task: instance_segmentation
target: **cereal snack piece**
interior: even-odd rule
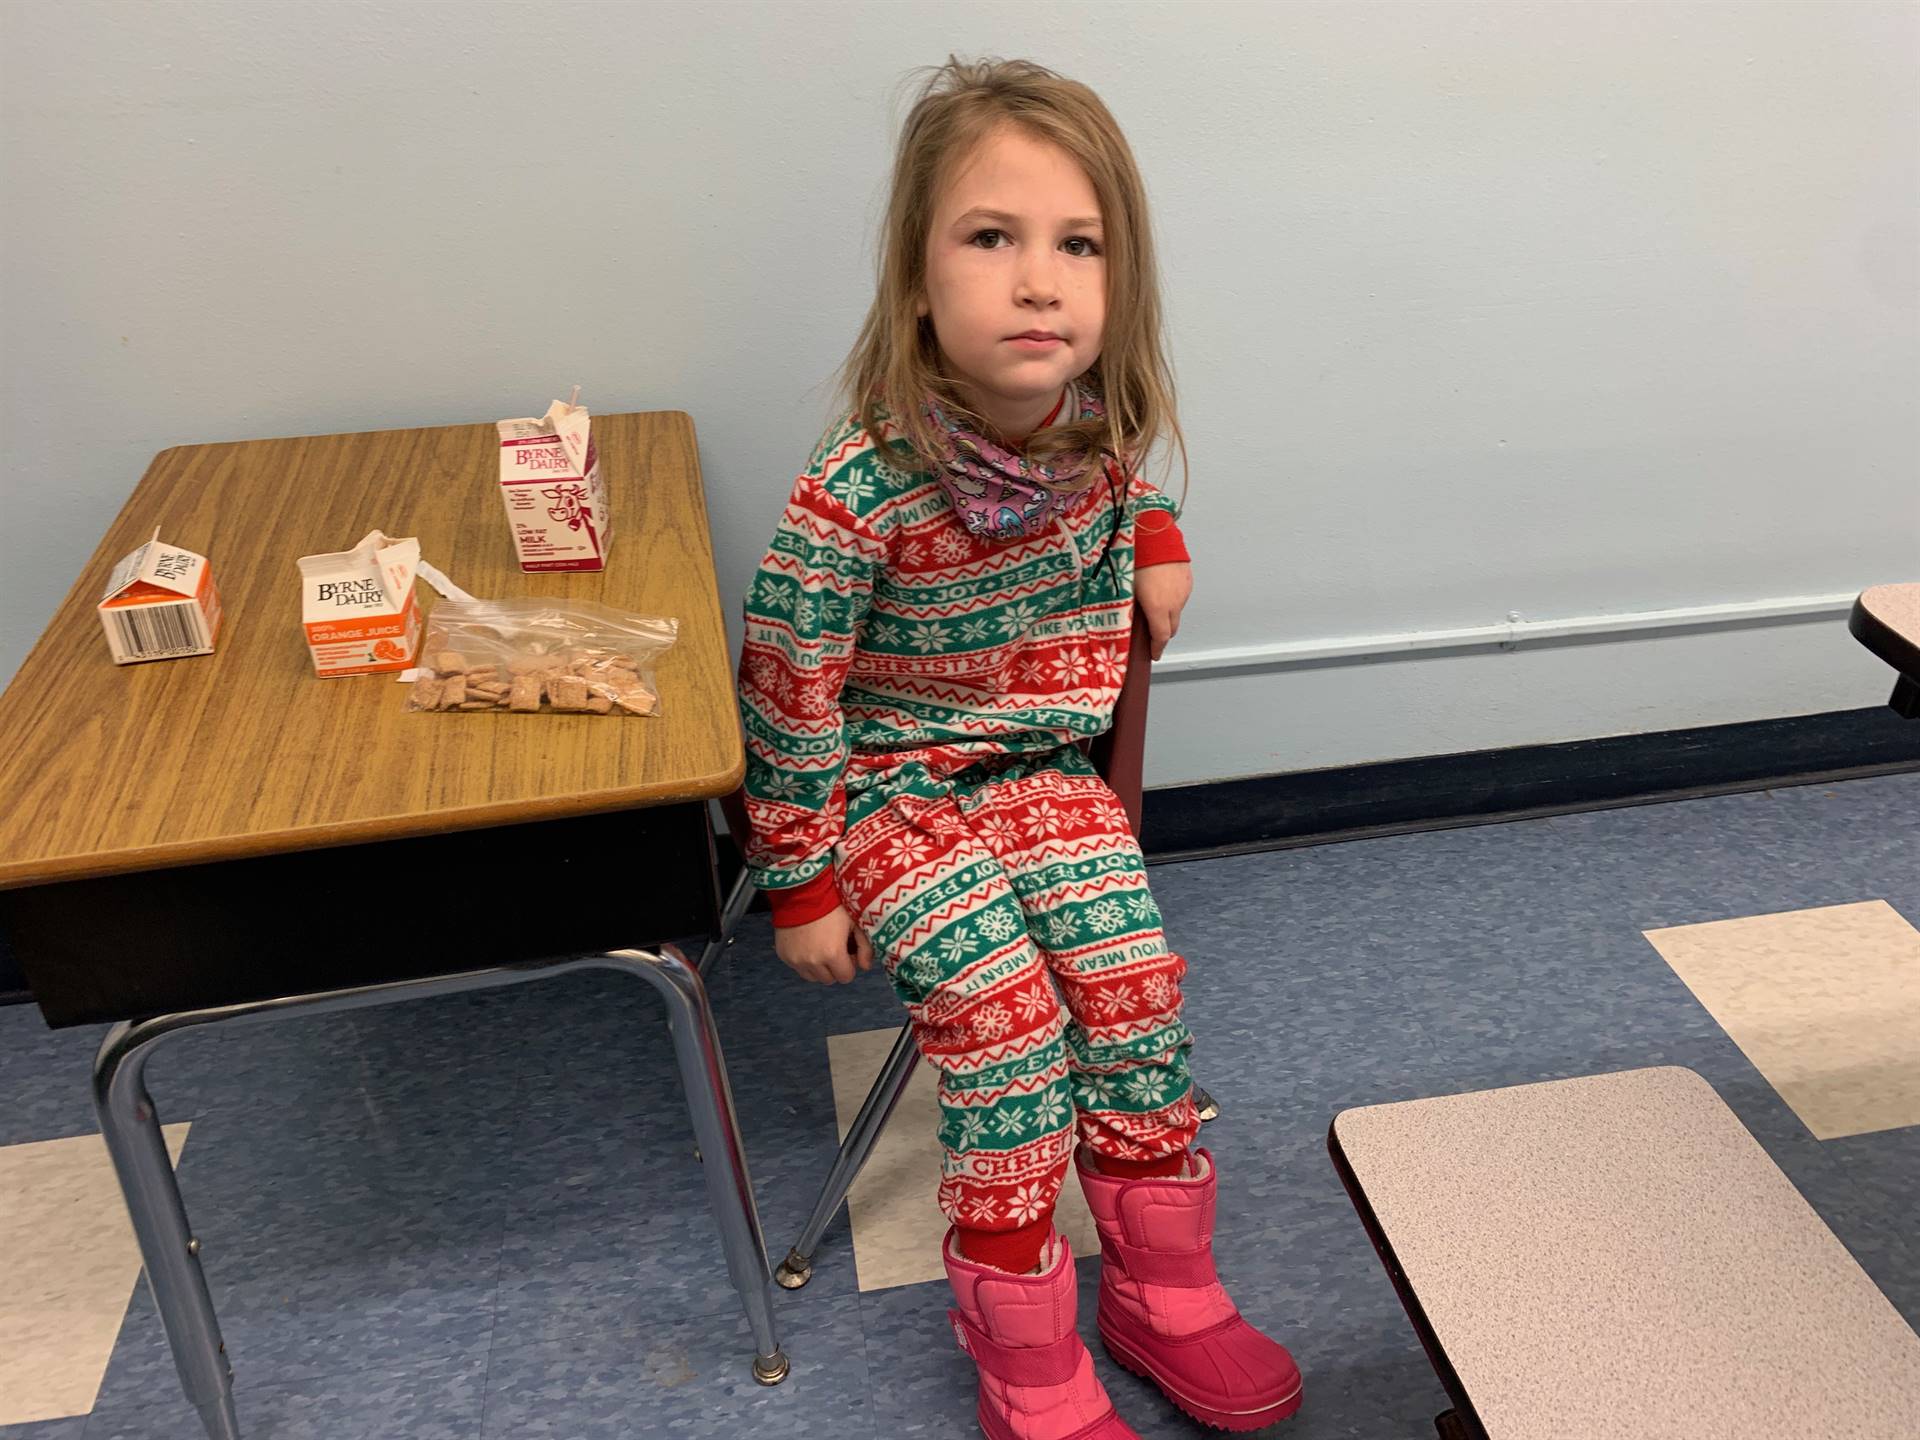
[[[436,653],[432,659],[432,668],[441,674],[464,673],[468,668],[466,657],[459,651],[447,650]]]
[[[596,714],[607,714],[612,710],[613,702],[610,698],[604,695],[597,694],[589,696],[585,706],[589,712]]]
[[[467,677],[469,693],[476,692],[489,698],[496,699],[509,693],[511,687],[506,683],[490,680],[476,682],[471,674]]]
[[[426,711],[438,708],[445,682],[427,675],[415,681],[412,687],[409,698],[410,707],[416,710]]]
[[[632,683],[619,691],[614,699],[621,709],[633,715],[652,715],[658,712],[658,695],[643,682],[635,679]]]
[[[494,666],[473,667],[466,672],[467,679],[470,686],[497,680],[499,675],[498,668]]]
[[[462,711],[468,711],[489,710],[495,708],[495,703],[491,698],[465,701],[456,708]]]
[[[558,673],[549,680],[547,687],[551,705],[556,711],[579,712],[586,709],[589,696],[588,682],[582,677]]]
[[[523,675],[516,678],[511,687],[508,705],[510,710],[523,713],[537,712],[540,708],[543,694],[543,684],[538,676]]]
[[[456,674],[443,681],[439,705],[439,709],[446,710],[457,708],[464,704],[467,698],[465,677],[461,674]]]

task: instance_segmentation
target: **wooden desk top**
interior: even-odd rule
[[[599,574],[526,574],[519,571],[497,486],[497,432],[492,424],[182,446],[156,457],[0,702],[0,888],[717,797],[740,783],[744,762],[692,422],[684,412],[594,416],[594,434],[611,490],[613,531],[608,568]],[[662,716],[411,714],[392,675],[316,679],[302,634],[297,556],[347,549],[371,529],[420,538],[424,557],[477,597],[577,597],[680,620],[678,643],[658,664]],[[208,557],[226,609],[216,655],[114,666],[95,609],[112,566],[159,527],[162,538]],[[417,590],[429,615],[437,597],[423,581]]]
[[[1663,1067],[1349,1110],[1334,1121],[1334,1137],[1490,1440],[1548,1436],[1663,1437],[1739,1436],[1749,1440],[1824,1435],[1903,1440],[1920,1433],[1920,1340],[1710,1086],[1688,1069]]]

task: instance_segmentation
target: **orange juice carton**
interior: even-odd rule
[[[611,529],[608,492],[601,473],[587,408],[555,399],[543,417],[498,421],[500,444],[500,489],[520,565],[524,572],[603,570]]]
[[[420,562],[420,546],[416,538],[392,539],[375,529],[349,551],[301,557],[298,562],[303,584],[303,623],[316,674],[322,678],[403,670],[413,665],[421,636],[421,615],[413,584]]]
[[[160,541],[157,529],[152,538],[125,557],[115,568],[97,607],[116,665],[213,653],[222,615],[221,600],[207,560],[196,553]]]

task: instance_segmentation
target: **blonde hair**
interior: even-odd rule
[[[875,299],[840,374],[843,401],[877,439],[884,420],[908,445],[921,468],[935,468],[944,450],[941,436],[923,411],[922,400],[931,393],[950,414],[983,431],[989,427],[940,368],[933,323],[915,312],[925,288],[928,237],[940,188],[955,169],[994,129],[1009,123],[1073,156],[1094,187],[1103,222],[1106,286],[1106,320],[1100,357],[1078,384],[1090,386],[1105,401],[1105,420],[1072,421],[1037,431],[1024,446],[1030,460],[1057,467],[1058,489],[1081,489],[1099,479],[1103,450],[1133,470],[1162,439],[1179,448],[1185,485],[1186,451],[1177,416],[1174,383],[1163,341],[1160,297],[1145,191],[1130,148],[1109,110],[1090,88],[1026,60],[962,61],[951,56],[945,65],[931,68],[900,134],[880,251]]]

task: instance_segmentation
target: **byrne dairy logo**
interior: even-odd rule
[[[337,607],[354,606],[385,606],[388,602],[386,590],[377,579],[317,582],[316,598],[321,605],[330,603]]]

